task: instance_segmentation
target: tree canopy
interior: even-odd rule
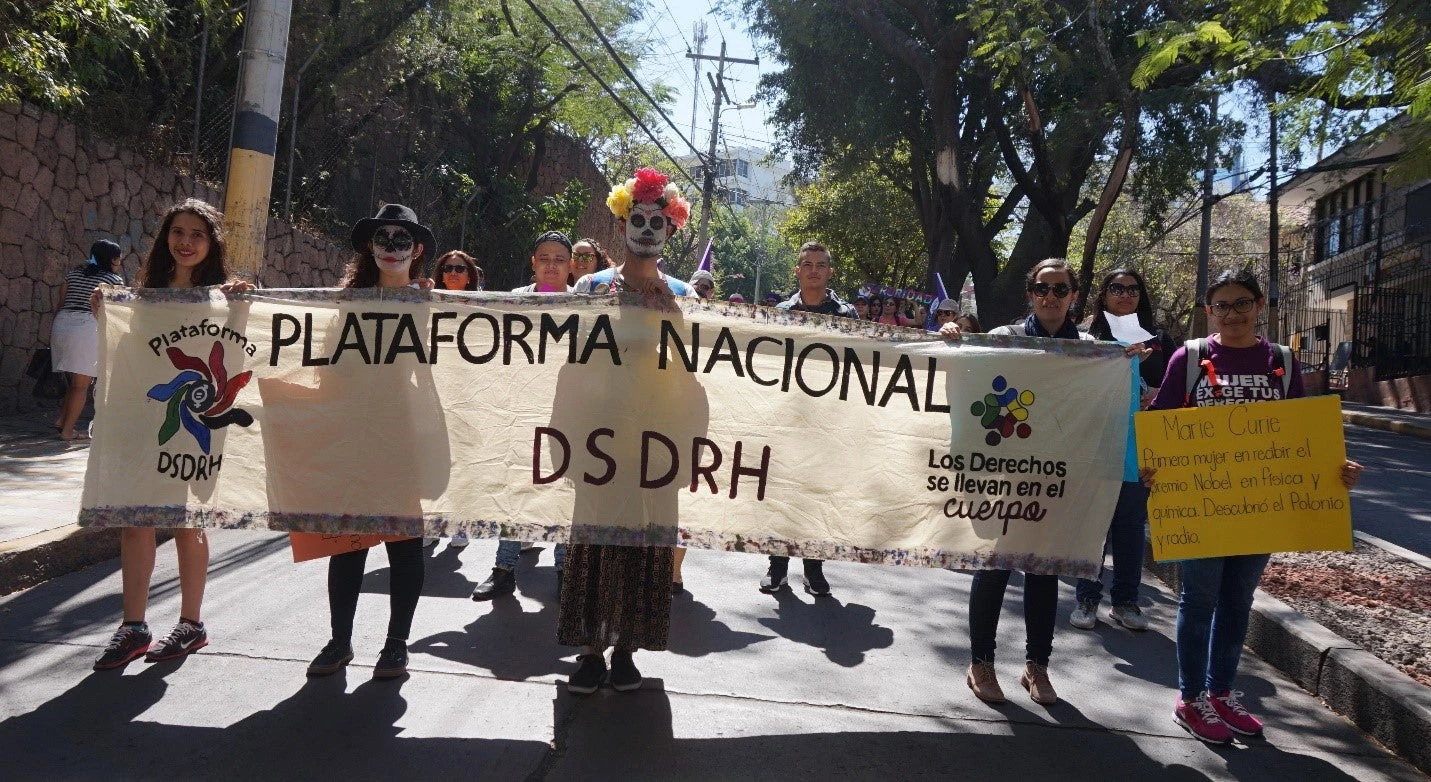
[[[806,173],[827,165],[843,173],[871,160],[894,182],[893,168],[901,165],[933,271],[952,281],[973,274],[981,312],[999,324],[1022,309],[1022,279],[1027,269],[1043,257],[1067,255],[1074,225],[1090,215],[1105,216],[1129,180],[1154,211],[1186,189],[1190,172],[1200,167],[1199,141],[1216,128],[1196,79],[1206,65],[1169,69],[1143,90],[1131,87],[1130,78],[1144,55],[1133,36],[1149,22],[1175,15],[1178,3],[1076,4],[1054,2],[963,0],[842,0],[835,11],[792,0],[746,0],[745,10],[785,69],[766,78],[763,93],[775,103],[782,142]],[[1013,232],[1006,256],[998,250],[1004,232]],[[1087,246],[1097,247],[1096,229]]]
[[[996,325],[1022,310],[1022,276],[1041,257],[1070,255],[1081,261],[1081,282],[1089,284],[1102,246],[1102,233],[1120,197],[1131,194],[1145,226],[1157,226],[1174,206],[1194,196],[1207,148],[1219,149],[1218,164],[1229,162],[1244,131],[1239,121],[1216,115],[1213,97],[1240,85],[1276,98],[1303,134],[1330,125],[1326,114],[1307,111],[1293,100],[1318,100],[1339,118],[1348,110],[1401,106],[1421,117],[1431,110],[1426,4],[1408,0],[1353,0],[1332,4],[1303,0],[1269,4],[1253,0],[1072,3],[1058,0],[849,0],[819,5],[790,0],[744,0],[742,7],[782,69],[763,80],[763,95],[774,103],[780,138],[801,172],[840,180],[870,165],[896,187],[906,183],[932,272],[951,280],[973,274],[981,313]]]
[[[534,233],[571,222],[600,184],[601,172],[589,163],[627,140],[636,125],[587,71],[589,65],[649,127],[656,111],[623,72],[573,2],[541,0],[294,0],[273,198],[274,210],[281,210],[287,186],[290,133],[294,127],[293,210],[311,226],[340,235],[355,219],[372,214],[378,200],[405,202],[435,229],[444,248],[461,239],[482,257],[491,284],[525,282],[527,245]],[[0,1],[0,99],[24,98],[57,108],[103,135],[169,159],[202,178],[218,181],[224,172],[246,5],[238,0],[45,0],[29,3]],[[641,8],[618,0],[583,0],[582,4],[620,57],[634,69],[645,49],[632,33]],[[559,159],[573,182],[543,180],[543,161]],[[201,112],[198,158],[192,159],[196,104]],[[659,102],[670,96],[659,84],[646,87]],[[198,72],[202,59],[205,78],[199,95]],[[558,42],[547,21],[567,40]]]

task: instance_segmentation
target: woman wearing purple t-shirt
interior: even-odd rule
[[[1253,596],[1270,555],[1263,554],[1192,559],[1181,563],[1181,589],[1176,629],[1180,696],[1175,708],[1174,719],[1194,736],[1210,743],[1231,743],[1234,733],[1245,736],[1260,735],[1263,725],[1238,701],[1242,693],[1232,689],[1247,631]],[[1182,346],[1171,355],[1164,379],[1149,409],[1169,409],[1266,401],[1305,396],[1296,359],[1281,367],[1280,350],[1255,333],[1257,320],[1266,303],[1259,282],[1250,271],[1224,272],[1209,286],[1205,299],[1211,333],[1194,383],[1187,384],[1188,350]],[[1349,459],[1342,469],[1341,480],[1350,490],[1363,468]],[[1142,470],[1143,482],[1151,487],[1154,470]]]

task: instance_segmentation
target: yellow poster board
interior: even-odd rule
[[[1156,468],[1148,505],[1151,544],[1156,561],[1295,551],[1351,550],[1352,538],[1349,494],[1339,478],[1346,456],[1339,397],[1319,396],[1292,400],[1143,412],[1135,416],[1139,468]]]

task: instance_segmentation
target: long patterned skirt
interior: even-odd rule
[[[573,544],[569,548],[561,585],[558,630],[558,643],[574,646],[614,647],[627,651],[641,649],[659,651],[666,650],[670,618],[673,549],[669,547],[637,547]]]

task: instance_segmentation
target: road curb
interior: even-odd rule
[[[83,528],[76,525],[69,525],[6,543],[0,554],[0,596],[36,586],[49,580],[120,556],[120,530],[109,528]],[[160,530],[155,532],[157,541],[162,542],[172,536],[166,531]]]
[[[1423,772],[1431,773],[1431,689],[1259,588],[1255,596],[1245,646],[1312,694],[1319,696],[1332,710],[1352,721],[1359,728]],[[1146,554],[1146,568],[1170,587],[1175,596],[1179,591],[1178,565],[1152,562],[1150,548]]]
[[[1342,415],[1344,423],[1379,429],[1426,439],[1431,439],[1431,426],[1426,426],[1404,421],[1394,420],[1369,414],[1343,410]]]

